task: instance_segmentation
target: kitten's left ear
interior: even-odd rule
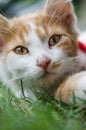
[[[9,20],[5,17],[1,15],[0,16],[0,36],[6,34],[7,30],[8,32],[9,24]]]
[[[73,24],[75,20],[75,16],[73,11],[73,7],[71,1],[69,0],[46,0],[46,5],[45,3],[44,11],[45,15],[47,15],[53,18],[56,18],[58,22],[59,19],[61,22],[64,22],[62,23],[68,26]]]
[[[3,16],[1,14],[0,16],[0,48],[4,45],[5,39],[9,29],[9,20]]]

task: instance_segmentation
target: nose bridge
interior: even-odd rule
[[[46,61],[46,63],[49,59],[49,57],[43,54],[42,53],[39,57],[38,55],[37,61],[39,62]]]
[[[44,46],[38,46],[40,47],[35,47],[35,49],[33,53],[35,52],[35,55],[34,55],[36,59],[40,59],[38,58],[42,59],[45,59],[45,57],[50,57],[48,53],[48,49],[47,51],[45,47],[44,49]]]
[[[36,64],[41,63],[43,61],[44,61],[48,62],[51,58],[49,51],[50,50],[46,50],[48,49],[44,47],[46,46],[42,45],[39,44],[33,48],[32,49],[33,54],[32,52],[33,56],[33,58],[36,62]]]

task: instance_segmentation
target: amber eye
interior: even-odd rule
[[[61,35],[54,35],[50,37],[49,42],[49,46],[54,46],[60,41]]]
[[[14,50],[15,53],[19,55],[24,55],[28,53],[30,51],[28,49],[22,46],[17,46]]]

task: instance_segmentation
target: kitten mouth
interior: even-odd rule
[[[55,72],[51,72],[45,71],[43,75],[42,74],[42,79],[48,79],[56,76],[56,73]]]
[[[50,72],[46,71],[45,71],[43,75],[43,77],[46,77],[50,75]]]

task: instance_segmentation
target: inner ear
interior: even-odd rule
[[[0,38],[0,54],[3,50],[4,46],[4,42],[2,38]]]
[[[6,33],[9,27],[9,20],[3,16],[1,14],[0,16],[0,35],[2,35]]]
[[[4,46],[6,42],[6,38],[9,28],[9,20],[3,16],[1,14],[0,16],[0,54],[3,50]]]
[[[76,21],[73,20],[75,20],[75,16],[73,11],[73,7],[71,1],[69,0],[47,0],[44,8],[45,15],[47,15],[53,18],[57,18],[56,19],[58,22],[59,20],[63,22],[62,23],[66,24],[67,26],[72,24]]]
[[[9,29],[9,20],[3,16],[1,14],[0,17],[0,47],[1,49],[4,45],[5,39]]]
[[[44,9],[48,14],[53,14],[51,13],[55,12],[55,16],[57,14],[61,15],[65,13],[68,13],[66,12],[72,9],[71,5],[72,6],[71,2],[69,1],[71,0],[46,0],[45,6]]]

